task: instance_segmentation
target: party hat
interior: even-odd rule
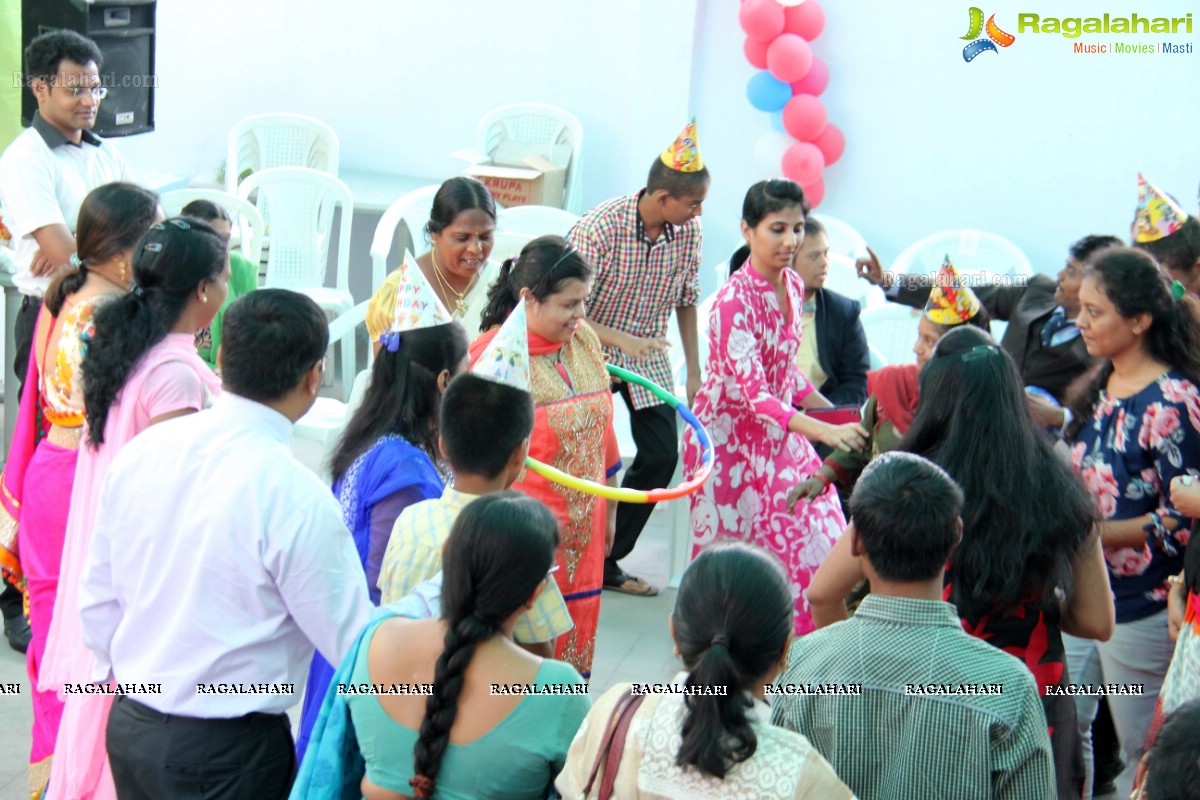
[[[704,168],[703,162],[698,145],[698,135],[694,116],[686,126],[671,146],[664,151],[660,158],[665,165],[674,170],[682,172],[698,172]]]
[[[519,302],[491,341],[482,352],[472,368],[472,373],[480,377],[525,391],[530,391],[530,362],[525,302]]]
[[[404,260],[400,268],[401,274],[396,288],[393,318],[389,333],[398,333],[450,323],[454,320],[445,308],[410,254],[406,252]]]
[[[946,255],[938,273],[936,281],[931,291],[924,313],[929,320],[939,325],[952,326],[967,322],[977,314],[981,305],[976,295],[969,287],[961,286],[960,278],[948,255]]]
[[[1132,230],[1134,241],[1138,243],[1153,242],[1175,233],[1183,224],[1188,216],[1175,201],[1146,180],[1143,174],[1138,172],[1138,203]]]

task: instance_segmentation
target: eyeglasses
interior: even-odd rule
[[[90,94],[95,100],[103,100],[107,95],[108,89],[102,86],[94,87],[87,87],[83,86],[69,87],[52,87],[55,88],[62,88],[71,93],[72,99],[79,99],[86,94]]]

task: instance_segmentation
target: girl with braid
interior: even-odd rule
[[[365,800],[436,797],[442,800],[493,797],[542,799],[564,764],[568,747],[589,708],[585,685],[577,671],[563,662],[536,657],[513,642],[512,633],[517,617],[531,607],[554,570],[559,528],[550,510],[538,501],[512,490],[474,500],[460,514],[445,545],[441,619],[412,619],[394,615],[368,627],[351,653],[335,681],[377,689],[347,695],[346,704],[366,769],[360,787]],[[321,759],[320,746],[310,750],[293,797],[310,795],[309,773],[328,773],[307,762]],[[318,728],[336,713],[324,708]]]

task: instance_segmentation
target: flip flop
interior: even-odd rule
[[[627,575],[622,575],[619,583],[605,583],[602,589],[639,596],[653,596],[657,595],[659,590],[646,582],[639,578]]]

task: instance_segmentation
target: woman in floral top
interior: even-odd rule
[[[752,252],[746,264],[716,294],[709,328],[710,354],[703,385],[696,397],[695,412],[712,436],[715,456],[712,477],[690,498],[694,554],[716,541],[730,538],[762,546],[777,555],[786,565],[796,606],[795,631],[798,635],[814,630],[804,590],[846,525],[836,492],[831,486],[792,512],[787,499],[793,486],[816,473],[821,463],[808,439],[843,449],[861,450],[869,435],[859,424],[834,426],[811,417],[793,407],[813,408],[830,405],[794,366],[800,342],[804,287],[800,276],[790,267],[802,241],[806,206],[802,188],[790,181],[778,179],[754,184],[745,197],[741,230]],[[689,475],[699,467],[701,450],[691,431],[684,437],[684,462]]]
[[[1072,462],[1095,499],[1102,518],[1101,531],[1116,607],[1116,631],[1108,642],[1068,641],[1068,662],[1073,683],[1143,684],[1143,694],[1107,697],[1128,767],[1118,780],[1118,795],[1128,794],[1173,647],[1167,629],[1167,577],[1181,571],[1191,521],[1173,507],[1169,497],[1170,480],[1200,463],[1200,335],[1196,301],[1169,284],[1152,258],[1140,251],[1113,247],[1094,256],[1080,287],[1081,312],[1077,321],[1089,353],[1102,361],[1094,379],[1071,405],[1072,421],[1066,431]],[[1085,743],[1098,698],[1077,698],[1081,731]]]

